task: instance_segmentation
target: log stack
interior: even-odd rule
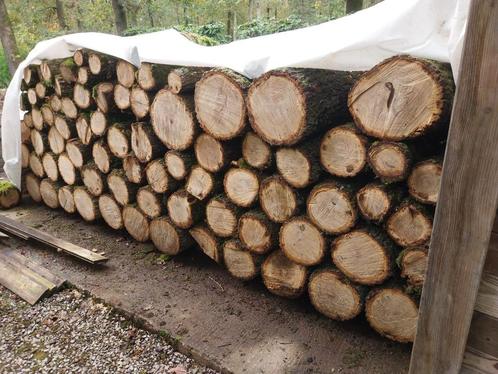
[[[115,230],[124,229],[138,242],[151,240],[159,251],[174,256],[194,245],[238,279],[249,280],[260,276],[270,292],[293,299],[307,293],[317,311],[332,319],[349,320],[364,313],[371,326],[382,335],[399,342],[413,342],[417,317],[417,296],[423,284],[434,209],[438,196],[442,161],[454,87],[449,65],[403,56],[392,57],[366,72],[351,72],[288,68],[271,71],[253,81],[231,70],[144,64],[139,69],[124,61],[87,50],[78,50],[71,59],[44,62],[40,67],[30,66],[25,70],[21,99],[24,110],[22,155],[26,189],[33,200],[70,213],[78,212],[87,222],[101,219]]]

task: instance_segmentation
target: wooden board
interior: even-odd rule
[[[498,7],[494,0],[476,0],[471,3],[467,32],[448,139],[441,186],[440,198],[436,211],[426,281],[422,294],[417,333],[412,353],[410,374],[456,373],[460,371],[471,321],[498,201],[498,189],[496,185],[498,178],[498,110],[496,104],[498,100],[498,72],[495,63],[498,52]]]
[[[467,348],[467,351],[465,352],[461,374],[496,374],[498,371],[498,358],[488,355],[471,348]]]

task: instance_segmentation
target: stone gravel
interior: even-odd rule
[[[154,334],[138,327],[108,306],[74,289],[67,289],[43,300],[34,306],[31,306],[7,290],[0,286],[0,373],[118,373],[217,374],[214,370],[198,365],[191,359],[175,351],[161,334]]]

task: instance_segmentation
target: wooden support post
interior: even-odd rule
[[[458,373],[461,365],[491,232],[498,203],[498,106],[498,71],[495,66],[498,53],[498,2],[494,0],[475,0],[472,1],[448,140],[439,201],[435,216],[426,282],[422,294],[417,332],[411,359],[410,374],[421,374]]]

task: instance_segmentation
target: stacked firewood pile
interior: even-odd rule
[[[22,124],[22,164],[26,168],[25,187],[33,200],[70,213],[78,212],[87,222],[102,218],[112,229],[124,229],[139,242],[151,240],[159,250],[173,256],[197,243],[203,252],[238,278],[246,281],[260,275],[269,292],[292,299],[307,292],[316,310],[333,319],[350,320],[364,312],[370,325],[383,336],[402,342],[413,341],[418,311],[416,296],[423,282],[434,207],[438,198],[441,164],[454,87],[448,65],[401,56],[388,59],[366,73],[306,69],[281,69],[270,72],[253,81],[231,70],[144,64],[138,69],[127,62],[79,49],[71,59],[44,62],[25,69],[21,105],[26,112]]]

